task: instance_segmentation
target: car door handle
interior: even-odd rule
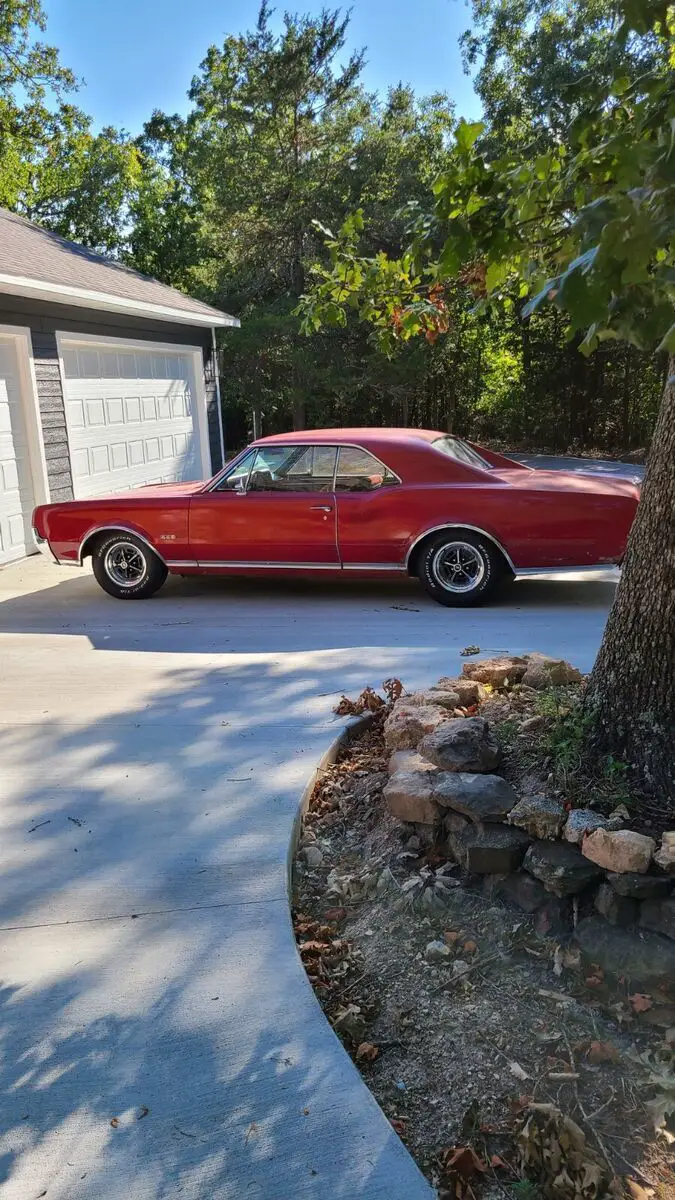
[[[333,511],[332,506],[325,506],[321,505],[319,506],[312,506],[310,511],[320,511],[326,513],[330,513]]]

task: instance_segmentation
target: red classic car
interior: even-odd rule
[[[383,572],[417,576],[432,597],[444,605],[463,606],[484,602],[508,578],[566,568],[576,570],[621,563],[639,496],[638,486],[623,478],[531,469],[498,454],[441,433],[421,429],[355,429],[300,432],[259,439],[208,482],[155,485],[109,497],[42,505],[34,511],[35,540],[60,563],[79,565],[91,555],[95,577],[104,590],[118,598],[148,598],[160,588],[168,574],[339,573],[372,576]]]

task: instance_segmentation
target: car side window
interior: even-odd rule
[[[249,481],[249,490],[259,492],[332,492],[337,448],[327,446],[286,445],[266,447],[258,450]]]
[[[247,487],[250,474],[256,455],[256,451],[251,449],[218,483],[214,491],[245,491]]]
[[[382,487],[398,484],[399,480],[386,466],[368,452],[355,447],[340,446],[335,483],[335,491],[340,492],[360,492],[377,490]]]

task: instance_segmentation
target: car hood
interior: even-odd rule
[[[638,499],[640,495],[640,488],[638,483],[624,477],[595,473],[585,473],[573,471],[524,468],[504,469],[494,469],[491,473],[513,486],[530,491],[549,491],[587,493],[597,495],[624,497]]]
[[[125,500],[130,499],[146,499],[150,497],[169,499],[173,497],[180,497],[191,496],[202,490],[206,484],[204,480],[179,483],[174,482],[150,484],[128,491],[107,497],[98,497],[95,499]]]

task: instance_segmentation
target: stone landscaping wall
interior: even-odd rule
[[[593,943],[599,919],[631,933],[644,942],[646,936],[658,934],[665,966],[675,963],[675,831],[664,833],[661,842],[630,829],[630,815],[624,807],[606,817],[591,808],[569,809],[561,799],[541,794],[520,794],[498,773],[502,754],[493,730],[479,709],[489,693],[517,685],[535,690],[582,681],[579,673],[567,663],[536,654],[466,663],[461,678],[442,678],[431,689],[399,698],[384,726],[385,743],[391,749],[390,778],[383,792],[391,813],[410,825],[413,841],[442,837],[465,882],[481,885],[488,895],[506,900],[533,917],[540,933],[557,935],[576,928],[580,942]],[[458,882],[442,870],[432,879],[409,880],[408,891],[429,907],[442,902],[442,890]],[[524,722],[533,728],[539,717]]]

